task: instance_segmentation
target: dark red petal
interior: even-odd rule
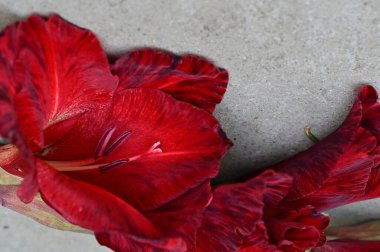
[[[197,251],[234,251],[245,248],[246,249],[241,251],[255,251],[254,248],[262,248],[262,251],[275,251],[275,247],[268,242],[268,238],[262,217],[263,217],[264,201],[267,197],[269,202],[275,202],[270,199],[271,195],[279,195],[279,192],[272,193],[272,190],[277,190],[281,187],[273,187],[275,181],[279,183],[289,186],[291,185],[291,180],[288,176],[268,170],[259,176],[246,182],[242,183],[219,186],[214,191],[214,196],[210,205],[204,213],[202,225],[197,234]],[[286,186],[284,186],[285,192],[287,191]],[[268,181],[268,186],[265,182]]]
[[[18,195],[23,202],[27,203],[31,202],[38,191],[38,187],[36,181],[34,181],[35,175],[33,160],[33,155],[32,151],[36,144],[42,140],[42,127],[40,118],[36,112],[40,110],[38,105],[24,88],[17,94],[15,93],[14,86],[7,86],[6,80],[2,78],[4,73],[8,66],[6,67],[0,65],[0,136],[8,142],[7,146],[13,146],[13,149],[18,149],[13,152],[12,162],[3,166],[8,172],[25,178],[18,189]],[[9,62],[3,61],[4,64],[9,64]]]
[[[344,152],[338,156],[337,162],[320,188],[316,191],[301,198],[295,199],[288,198],[282,204],[291,207],[300,207],[311,204],[320,210],[324,210],[332,208],[357,201],[378,197],[380,192],[378,180],[379,178],[378,168],[380,161],[378,142],[380,141],[378,128],[380,125],[377,125],[380,117],[380,110],[377,101],[377,94],[373,87],[369,86],[364,86],[359,94],[357,103],[359,102],[363,104],[363,118],[358,129],[357,128],[353,142],[345,148]]]
[[[211,200],[212,198],[209,181],[198,187],[189,190],[182,195],[159,208],[145,213],[147,217],[169,237],[180,237],[186,242],[188,251],[191,251],[196,241],[196,233],[200,226],[202,221],[202,213]]]
[[[185,55],[179,56],[166,51],[155,49],[138,49],[127,53],[117,60],[112,67],[113,73],[119,76],[120,81],[118,90],[138,87],[158,89],[170,94],[179,100],[188,102],[198,107],[211,112],[215,109],[216,104],[220,103],[226,90],[228,79],[228,74],[226,70],[217,67],[207,60],[194,55]]]
[[[153,89],[139,89],[135,88],[120,92],[115,98],[112,112],[107,119],[102,111],[93,111],[83,115],[69,133],[58,142],[46,149],[44,159],[59,160],[93,159],[99,142],[104,140],[104,135],[109,133],[110,128],[114,129],[106,149],[127,132],[131,132],[112,152],[99,159],[98,163],[105,164],[111,164],[108,170],[94,168],[87,171],[75,171],[68,173],[71,177],[106,189],[140,209],[149,210],[154,209],[174,199],[190,189],[210,180],[218,172],[219,160],[231,144],[220,132],[218,123],[212,115],[187,103],[177,101],[169,95]],[[158,142],[162,153],[147,154],[148,150]],[[103,124],[99,123],[102,117]]]
[[[315,252],[352,252],[356,251],[365,252],[376,252],[380,251],[380,241],[370,241],[354,240],[350,240],[340,239],[338,240],[332,240],[327,242],[323,247],[318,248],[314,248],[310,251]]]
[[[69,23],[58,16],[54,15],[47,18],[32,16],[25,21],[7,27],[0,39],[0,50],[3,57],[1,61],[0,74],[0,83],[9,89],[12,89],[10,102],[13,107],[18,125],[31,145],[43,147],[42,129],[87,110],[100,103],[109,102],[112,93],[117,84],[117,78],[111,75],[107,59],[96,37],[90,32]]]
[[[351,202],[377,198],[380,196],[380,168],[379,164],[380,158],[378,158],[376,167],[372,169],[368,180],[366,185],[365,192],[365,193],[361,195],[357,195]]]
[[[246,182],[250,186],[253,181],[260,179],[265,182],[266,191],[263,199],[266,207],[277,207],[278,203],[283,200],[283,198],[287,195],[292,184],[292,179],[288,175],[274,172],[272,171],[264,171],[259,174],[259,176],[252,179]]]
[[[188,251],[186,245],[183,240],[179,238],[157,239],[150,239],[138,237],[129,236],[120,232],[109,231],[105,233],[96,233],[96,238],[98,242],[102,245],[106,246],[117,252],[133,251],[134,252],[184,252]]]
[[[365,111],[369,108],[377,103],[378,97],[377,91],[373,87],[369,85],[366,85],[362,87],[359,94],[359,99],[362,103],[363,112],[364,111]]]
[[[11,143],[19,149],[26,161],[30,160],[33,154],[29,148],[25,134],[21,127],[19,118],[17,117],[17,113],[13,105],[17,99],[18,98],[13,96],[15,95],[12,90],[12,87],[4,86],[1,82],[0,85],[0,135],[2,139],[9,143]],[[21,119],[31,125],[29,132],[33,135],[38,135],[39,133],[35,131],[33,125],[35,125],[34,119],[27,115],[28,113]],[[22,107],[23,111],[34,112],[27,106],[26,107]],[[0,76],[3,69],[0,66]],[[24,104],[26,105],[25,99]]]
[[[380,103],[377,102],[378,96],[378,95],[374,87],[368,85],[361,88],[359,95],[359,99],[363,105],[363,118],[361,124],[362,127],[370,131],[378,140],[380,143],[380,119],[379,121],[380,113]]]
[[[298,223],[292,223],[277,221],[267,221],[268,231],[270,233],[275,234],[272,239],[277,242],[276,246],[282,250],[280,251],[292,252],[290,251],[299,252],[303,252],[308,249],[317,245],[320,239],[320,231],[313,226],[308,226],[302,225]]]
[[[345,121],[341,127],[324,139],[320,141],[307,150],[298,154],[293,157],[274,166],[272,169],[291,175],[294,180],[293,184],[286,199],[289,200],[295,200],[308,195],[320,189],[328,178],[331,171],[335,168],[340,157],[352,143],[360,124],[362,116],[361,102],[357,101],[354,105]]]
[[[76,115],[93,107],[100,103],[108,102],[117,84],[117,78],[111,75],[107,59],[96,37],[90,32],[69,23],[56,15],[54,15],[46,19],[34,15],[24,22],[22,28],[23,34],[16,43],[22,43],[23,47],[28,49],[20,50],[20,55],[19,64],[23,64],[25,73],[30,75],[29,81],[35,85],[36,95],[39,100],[44,111],[44,126],[46,127]]]
[[[32,16],[26,20],[9,26],[4,30],[0,38],[0,135],[10,143],[16,145],[20,150],[25,163],[22,168],[25,176],[33,177],[32,152],[40,151],[44,144],[43,130],[59,122],[63,123],[67,119],[84,112],[96,106],[108,103],[117,84],[117,78],[110,73],[108,61],[97,39],[91,32],[77,27],[65,21],[56,14],[47,18]],[[29,195],[19,195],[26,199],[32,197],[30,189],[19,191],[29,192]],[[67,131],[70,127],[60,127]],[[24,185],[29,180],[25,180]]]
[[[21,23],[16,23],[3,31],[0,37],[0,136],[18,147],[27,159],[31,158],[32,155],[29,149],[25,134],[20,127],[20,120],[26,121],[29,124],[28,133],[32,135],[29,137],[40,138],[41,136],[41,132],[35,130],[34,125],[38,125],[39,121],[32,109],[28,108],[30,105],[32,108],[34,103],[30,95],[28,96],[18,80],[18,76],[21,75],[21,71],[17,71],[18,69],[15,61],[18,49],[14,42],[19,39]],[[22,118],[17,118],[17,112],[18,108],[15,108],[15,103],[22,107],[20,108],[29,112],[24,114]],[[23,93],[20,95],[16,95],[19,93]]]
[[[21,201],[25,203],[30,203],[33,199],[37,193],[39,189],[37,180],[37,176],[36,171],[32,171],[27,173],[24,177],[22,182],[18,189],[17,194]]]
[[[378,96],[376,90],[371,86],[364,86],[360,93],[360,98],[364,104],[367,104],[363,115],[362,126],[370,131],[377,139],[378,143],[380,143],[380,105],[377,101]],[[373,151],[374,159],[374,167],[371,171],[365,191],[365,194],[361,195],[357,195],[353,201],[369,199],[376,198],[380,196],[380,182],[379,184],[380,175],[379,171],[380,157],[379,159],[380,149],[378,145],[377,148]]]
[[[282,204],[292,208],[301,207],[311,204],[321,211],[354,202],[356,197],[361,197],[365,194],[365,190],[371,172],[374,167],[374,159],[377,157],[369,154],[376,148],[377,142],[376,138],[367,130],[360,127],[356,134],[354,142],[351,144],[339,158],[337,163],[319,190],[295,201],[290,200]]]
[[[376,104],[368,108],[365,112],[363,117],[362,126],[367,129],[371,131],[376,137],[379,141],[380,139],[380,122],[379,118],[380,112],[380,104],[378,103],[376,103]]]
[[[214,192],[214,196],[210,206],[204,212],[202,225],[197,234],[196,251],[235,251],[243,246],[243,236],[253,236],[258,240],[264,239],[265,233],[265,228],[262,222],[262,212],[264,207],[263,198],[264,185],[258,181],[250,188],[246,188],[246,185],[228,185],[217,188]]]
[[[114,195],[99,188],[82,182],[71,179],[69,177],[47,165],[44,161],[36,160],[36,165],[38,173],[38,182],[43,199],[66,219],[73,224],[92,230],[96,233],[106,233],[109,231],[120,232],[125,234],[134,236],[153,239],[159,237],[160,233],[144,215],[122,200]]]
[[[308,206],[296,211],[284,209],[283,212],[273,216],[265,216],[265,224],[268,230],[269,239],[279,247],[283,251],[298,251],[302,252],[312,247],[323,245],[326,239],[322,231],[329,225],[329,217],[319,213],[313,206]]]

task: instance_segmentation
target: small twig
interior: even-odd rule
[[[319,141],[319,140],[316,136],[311,133],[311,127],[309,126],[305,126],[304,129],[304,131],[307,137],[314,143],[320,142]]]

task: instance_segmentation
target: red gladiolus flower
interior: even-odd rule
[[[324,246],[326,239],[323,233],[328,224],[328,217],[324,216],[319,212],[357,201],[380,197],[379,169],[380,155],[378,143],[380,139],[380,105],[377,101],[377,92],[370,86],[364,86],[361,91],[345,122],[333,133],[307,150],[298,154],[293,157],[267,169],[265,173],[260,173],[243,183],[221,186],[215,189],[213,202],[205,211],[202,225],[197,237],[197,246],[200,251],[207,251],[214,247],[219,251],[303,251],[316,247],[313,251],[346,251],[352,244],[352,248],[363,246],[370,251],[377,251],[378,242],[347,240],[336,240],[330,241]],[[205,235],[212,233],[211,239]]]
[[[313,247],[322,245],[326,239],[323,233],[329,222],[328,217],[316,211],[315,207],[309,206],[296,210],[280,207],[279,203],[287,194],[292,183],[291,177],[268,170],[263,173],[243,183],[219,186],[213,192],[213,200],[203,215],[202,225],[197,234],[197,244],[196,251],[239,251],[243,252],[296,251],[303,251]]]
[[[293,177],[293,185],[288,196],[280,203],[284,206],[300,207],[311,204],[319,210],[324,210],[358,201],[372,198],[376,198],[380,196],[380,186],[378,179],[378,174],[380,158],[379,151],[380,133],[380,105],[377,101],[377,92],[370,86],[364,86],[346,120],[339,129],[307,150],[271,168],[281,172],[289,174]]]
[[[380,137],[380,103],[377,102],[378,96],[374,88],[370,86],[363,86],[351,111],[343,125],[335,132],[306,151],[271,168],[287,173],[293,177],[293,191],[280,203],[284,207],[298,208],[311,204],[320,211],[359,201],[380,197],[380,185],[379,181],[380,155],[379,149]],[[344,239],[328,241],[323,247],[313,249],[312,251],[351,251],[355,250],[366,251],[378,251],[380,246],[378,241],[365,241]],[[320,178],[310,182],[303,179],[312,177]]]
[[[227,72],[196,56],[179,56],[156,50],[132,51],[114,64],[113,71],[117,76],[112,75],[108,61],[96,37],[90,32],[68,23],[58,16],[44,18],[33,16],[24,21],[14,24],[5,29],[0,38],[0,134],[5,141],[0,150],[0,166],[9,173],[24,180],[18,188],[18,195],[23,202],[31,202],[38,191],[51,209],[46,211],[50,216],[58,213],[69,222],[94,232],[99,242],[117,251],[184,251],[193,247],[202,212],[211,199],[209,180],[217,174],[220,159],[231,144],[221,130],[217,121],[210,113],[221,99],[227,84]],[[19,206],[21,202],[11,201],[16,192],[14,184],[1,187],[0,195],[8,207]],[[49,208],[34,201],[30,206],[39,209]]]
[[[220,103],[225,92],[228,80],[228,74],[226,70],[218,68],[207,60],[193,55],[187,55],[179,56],[172,53],[161,50],[147,48],[133,51],[127,53],[118,59],[112,66],[112,70],[119,78],[118,91],[130,88],[151,88],[161,90],[172,95],[178,100],[185,101],[212,113],[215,108],[216,104]]]

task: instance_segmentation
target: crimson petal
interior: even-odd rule
[[[362,103],[362,104],[363,111],[365,111],[369,108],[377,103],[378,97],[377,91],[372,86],[368,85],[364,85],[361,89],[359,95],[359,99]]]
[[[94,163],[99,163],[100,169],[95,168],[81,171],[80,166],[67,173],[73,178],[104,188],[140,209],[147,210],[154,209],[172,200],[191,188],[208,181],[218,173],[219,160],[224,154],[231,143],[220,131],[219,124],[212,115],[187,103],[177,101],[169,95],[153,89],[128,89],[115,96],[112,112],[107,118],[97,110],[84,114],[68,134],[47,149],[43,158],[50,160],[58,160],[93,159],[99,145],[98,141],[103,142],[105,134],[112,134],[108,129],[113,128],[112,135],[108,140],[108,145],[114,142],[118,142],[120,136],[128,135],[114,150]],[[103,118],[103,124],[99,123],[99,118]],[[160,148],[155,152],[154,148]]]
[[[167,237],[180,237],[185,241],[187,250],[191,252],[196,242],[196,234],[201,224],[203,211],[212,199],[209,182],[205,182],[204,184],[189,190],[182,195],[168,203],[158,208],[151,211],[145,212],[145,215],[158,227],[165,233]]]
[[[109,231],[108,232],[96,233],[96,238],[99,244],[106,246],[117,252],[131,251],[136,252],[184,252],[188,251],[186,245],[183,240],[179,238],[157,239],[151,239],[132,236],[121,232]]]
[[[265,205],[265,201],[270,203],[276,201],[271,199],[271,195],[276,195],[275,198],[282,194],[282,198],[286,195],[287,189],[291,184],[291,179],[288,175],[281,174],[268,170],[259,176],[243,183],[233,184],[220,186],[215,189],[213,193],[213,199],[210,205],[204,212],[202,225],[197,234],[197,244],[196,251],[235,251],[242,249],[241,251],[251,251],[249,248],[253,249],[252,251],[277,251],[275,246],[269,243],[263,220],[263,212]],[[279,187],[280,183],[285,186]]]
[[[13,112],[13,125],[17,124],[27,141],[35,151],[44,145],[42,130],[53,124],[64,120],[91,108],[97,104],[108,102],[117,83],[117,79],[111,75],[107,59],[96,37],[90,32],[69,23],[58,16],[54,15],[47,18],[36,16],[31,16],[27,20],[13,24],[6,28],[0,39],[1,60],[0,65],[0,80],[2,97],[12,97],[8,102],[13,109],[1,109],[1,119],[7,118],[5,113]],[[9,131],[10,127],[3,124],[0,130],[1,135],[7,137],[15,130]],[[12,139],[8,139],[13,143],[18,144]]]
[[[9,26],[4,30],[0,38],[0,135],[20,149],[25,163],[22,167],[23,176],[33,177],[32,152],[40,151],[45,144],[43,130],[57,123],[64,124],[66,119],[71,118],[101,104],[109,103],[113,92],[117,84],[117,77],[112,76],[107,59],[96,37],[90,32],[69,23],[55,14],[47,18],[32,16],[25,20]],[[29,181],[35,184],[32,179],[27,179],[22,185],[19,195],[26,201],[31,201],[33,194],[24,195],[32,186],[36,192],[35,185],[24,185]],[[61,131],[70,129],[71,124],[61,127]]]
[[[286,199],[291,200],[295,200],[301,198],[314,192],[321,188],[332,170],[336,165],[340,156],[343,154],[353,141],[360,124],[362,116],[361,102],[357,101],[354,105],[345,121],[341,127],[324,139],[320,141],[307,150],[300,153],[291,158],[280,163],[270,168],[290,175],[293,177],[293,184]]]
[[[8,62],[4,60],[1,60],[2,65],[0,65],[0,133],[3,143],[11,143],[19,149],[23,155],[26,162],[30,162],[33,154],[29,148],[28,142],[26,137],[33,138],[37,138],[41,139],[42,135],[41,122],[36,114],[36,110],[38,110],[39,106],[25,90],[25,88],[18,91],[14,90],[17,84],[12,83],[12,79],[7,82],[7,71],[9,66],[5,66]],[[2,38],[0,36],[0,44]]]
[[[350,203],[356,201],[356,197],[360,197],[365,194],[365,189],[369,180],[370,174],[374,166],[374,160],[378,155],[370,155],[376,146],[377,142],[376,138],[367,130],[360,127],[356,134],[354,142],[348,147],[342,155],[340,155],[336,164],[319,190],[304,197],[294,200],[290,200],[283,202],[283,205],[294,208],[301,207],[311,204],[320,211],[329,209]]]
[[[8,142],[13,144],[8,144],[5,146],[13,146],[12,148],[18,150],[13,152],[12,162],[6,165],[3,164],[2,168],[13,174],[24,177],[25,179],[19,188],[18,193],[20,199],[26,203],[31,201],[37,192],[38,188],[36,183],[33,179],[35,176],[35,172],[33,169],[33,154],[28,144],[26,136],[31,138],[35,137],[39,138],[42,134],[42,130],[38,128],[38,118],[35,114],[37,110],[38,106],[23,88],[16,96],[15,91],[13,86],[0,86],[0,136],[4,138]],[[0,79],[5,68],[0,67]]]
[[[326,240],[326,238],[322,232],[329,224],[329,217],[326,216],[320,213],[312,206],[307,206],[296,211],[294,210],[285,210],[282,214],[281,212],[273,216],[267,216],[265,219],[265,223],[267,227],[270,240],[276,243],[281,250],[286,252],[295,251],[302,252],[309,248],[322,245]],[[279,211],[278,207],[277,209],[272,209],[275,211]]]
[[[226,70],[217,67],[209,61],[198,56],[192,55],[184,55],[180,56],[166,51],[155,49],[139,49],[128,52],[116,61],[112,67],[112,72],[119,76],[120,81],[118,90],[137,87],[158,89],[170,94],[179,100],[188,102],[209,112],[213,112],[217,104],[221,102],[223,96],[226,90],[228,79],[228,74]]]
[[[119,234],[120,242],[133,244],[136,242],[145,242],[159,240],[161,234],[148,219],[137,210],[119,198],[112,194],[99,188],[89,184],[71,179],[62,173],[57,171],[41,160],[37,160],[36,163],[38,174],[38,182],[41,194],[45,202],[50,205],[66,219],[70,222],[74,224],[93,231],[98,235],[103,244],[113,248],[116,244],[104,244],[108,241],[116,241],[113,239],[103,239],[107,234],[112,236],[115,233]]]
[[[69,23],[56,15],[54,15],[46,19],[34,15],[24,22],[22,27],[23,33],[16,43],[22,43],[23,47],[29,50],[20,50],[19,54],[22,59],[18,59],[23,66],[25,74],[29,73],[30,77],[29,81],[35,85],[36,95],[44,111],[44,128],[83,112],[101,103],[105,103],[109,102],[110,97],[117,84],[117,78],[111,75],[108,63],[105,55],[98,40],[91,32],[77,27]]]
[[[379,130],[380,126],[379,122],[380,114],[379,103],[377,103],[377,93],[373,87],[369,86],[364,86],[361,90],[354,107],[359,103],[363,109],[359,127],[355,131],[353,141],[345,146],[343,153],[336,153],[335,159],[336,161],[334,165],[330,167],[328,177],[324,180],[319,189],[301,197],[297,198],[287,197],[282,204],[289,207],[302,207],[311,204],[320,210],[324,210],[332,208],[357,201],[379,197],[380,186],[378,182],[379,178],[380,150],[378,144],[380,140]],[[323,173],[323,166],[314,168],[318,172]],[[354,112],[352,110],[346,121],[347,124],[350,118]],[[303,176],[302,170],[300,170],[299,176]],[[299,181],[299,186],[303,186],[303,182]],[[307,151],[311,155],[318,155]],[[304,165],[309,164],[305,162]]]

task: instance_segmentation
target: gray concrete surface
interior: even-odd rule
[[[162,0],[158,1],[132,0],[81,1],[75,0],[54,1],[38,0],[0,0],[0,27],[34,12],[43,14],[56,12],[74,23],[92,30],[98,35],[108,53],[117,53],[133,47],[152,46],[179,52],[192,52],[214,59],[217,64],[228,69],[231,77],[230,84],[224,100],[215,113],[226,131],[236,145],[224,159],[219,181],[232,181],[241,177],[253,170],[262,168],[294,154],[311,145],[302,130],[305,125],[311,125],[315,134],[320,137],[325,136],[342,122],[353,100],[355,90],[363,83],[380,83],[380,1],[253,1],[249,0],[239,1],[218,0],[200,1],[182,0],[178,1]],[[0,209],[0,251],[108,251],[97,246],[94,238],[88,235],[72,234],[48,229],[9,211]],[[380,216],[379,201],[369,201],[331,211],[334,224],[342,225]]]

